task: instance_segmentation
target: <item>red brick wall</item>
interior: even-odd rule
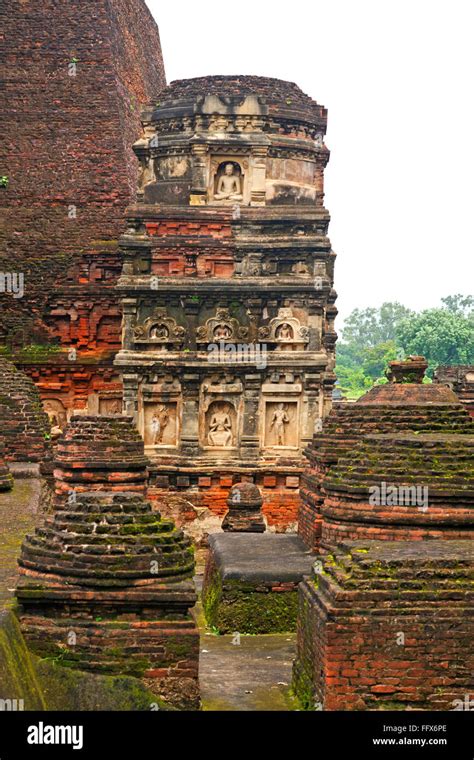
[[[60,342],[78,347],[81,352],[90,348],[98,355],[118,346],[121,320],[111,321],[106,339],[89,345],[95,323],[110,312],[110,301],[100,301],[101,294],[117,300],[110,292],[121,267],[113,240],[122,232],[125,208],[134,198],[138,166],[131,147],[140,132],[140,104],[156,96],[165,83],[165,78],[158,30],[143,0],[19,0],[4,0],[0,7],[0,23],[6,70],[6,106],[3,112],[1,174],[9,177],[8,187],[0,189],[0,272],[23,272],[25,279],[25,297],[17,299],[0,292],[0,340],[9,342],[16,331],[18,343]],[[71,320],[54,315],[57,298],[81,307],[80,319],[73,322],[74,333],[70,336]],[[77,59],[75,76],[68,76],[73,59]],[[77,217],[67,217],[73,205]],[[82,364],[80,354],[75,366]]]

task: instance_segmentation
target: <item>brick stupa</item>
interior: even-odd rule
[[[63,666],[105,674],[125,674],[145,679],[155,693],[172,701],[179,694],[179,706],[194,707],[199,705],[198,672],[199,636],[190,611],[196,599],[193,581],[194,558],[190,540],[169,520],[162,519],[145,498],[143,486],[146,476],[146,461],[141,440],[126,418],[75,418],[61,441],[58,451],[55,512],[35,534],[25,538],[19,562],[21,575],[17,590],[20,623],[27,642],[33,652],[41,656],[58,657]],[[88,478],[91,491],[83,490]],[[75,468],[72,461],[74,452],[77,457]]]
[[[296,660],[294,667],[294,689],[304,706],[314,709],[452,709],[472,690],[473,582],[474,472],[472,452],[474,444],[473,425],[449,388],[415,382],[409,361],[392,368],[392,383],[374,388],[346,412],[335,411],[311,462],[312,470],[307,479],[305,501],[318,511],[321,540],[316,543],[321,553],[313,567],[313,574],[300,585]],[[416,356],[417,381],[421,380],[421,359]],[[310,499],[312,483],[317,491]]]
[[[56,502],[61,503],[73,493],[95,490],[135,492],[142,495],[146,495],[148,473],[147,466],[148,460],[144,453],[143,440],[131,423],[131,418],[119,415],[86,416],[78,415],[73,417],[64,434],[57,442],[54,468]]]
[[[420,357],[401,362],[391,362],[389,372],[392,382],[374,387],[354,404],[341,404],[336,406],[325,421],[322,432],[315,434],[311,444],[305,451],[308,462],[308,467],[303,477],[301,490],[302,506],[299,513],[298,532],[308,547],[318,550],[321,541],[322,519],[321,508],[324,500],[323,481],[330,468],[336,464],[340,458],[352,453],[356,444],[365,436],[375,434],[412,433],[474,435],[474,427],[469,415],[453,391],[447,387],[436,384],[425,384],[421,382],[426,364]],[[402,452],[403,444],[399,444],[400,455],[404,461],[407,456]]]

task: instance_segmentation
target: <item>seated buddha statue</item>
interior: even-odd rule
[[[224,173],[220,176],[217,187],[217,191],[213,198],[217,200],[222,200],[237,201],[243,199],[240,177],[234,172],[234,166],[231,162],[225,165]]]

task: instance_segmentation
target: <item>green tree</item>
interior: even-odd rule
[[[457,308],[453,308],[453,302],[448,307],[424,310],[402,321],[397,328],[397,342],[404,350],[406,354],[416,354],[425,356],[429,364],[428,373],[432,377],[433,370],[440,365],[463,364],[472,364],[474,360],[474,311],[467,314]]]
[[[399,350],[394,340],[388,340],[377,345],[366,349],[362,353],[362,369],[365,375],[374,381],[385,377],[385,372],[389,362],[397,358],[399,354]]]
[[[401,321],[413,314],[411,310],[397,302],[385,302],[378,308],[371,307],[364,309],[355,309],[345,322],[342,334],[342,341],[350,346],[360,349],[373,347],[381,343],[396,340],[397,328]]]
[[[473,312],[474,308],[474,298],[471,296],[464,296],[460,294],[455,294],[457,295],[448,296],[441,299],[442,302],[447,309],[453,313],[460,314],[467,316]]]

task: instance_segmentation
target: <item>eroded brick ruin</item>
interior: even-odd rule
[[[199,705],[198,674],[199,635],[190,611],[196,600],[193,581],[194,561],[192,543],[170,520],[162,519],[145,497],[146,465],[142,440],[126,418],[120,417],[72,418],[65,441],[60,443],[56,465],[56,503],[54,512],[35,533],[24,540],[20,560],[20,578],[17,589],[20,625],[31,651],[42,657],[59,657],[62,666],[98,673],[131,675],[145,680],[157,694],[173,702],[177,697],[180,707],[194,708]]]
[[[298,522],[298,533],[309,547],[318,550],[320,546],[323,516],[322,509],[326,514],[326,530],[331,530],[330,505],[324,503],[323,481],[329,470],[341,460],[341,466],[351,467],[351,460],[358,442],[365,436],[377,434],[388,434],[387,445],[379,442],[383,461],[388,445],[396,446],[400,457],[399,474],[404,475],[407,469],[411,471],[411,464],[406,462],[409,452],[401,441],[397,444],[396,439],[406,434],[416,434],[416,438],[411,437],[412,447],[419,448],[416,441],[420,433],[438,435],[448,434],[473,435],[472,421],[455,393],[442,385],[395,381],[387,384],[374,387],[354,404],[336,404],[325,421],[323,430],[314,436],[312,443],[305,451],[308,465],[303,477],[301,492],[302,502]],[[367,521],[362,514],[357,527],[356,513],[350,509],[341,511],[345,519],[338,521],[340,535],[346,538],[357,538],[364,525],[368,524],[375,538],[376,527],[370,517]],[[392,468],[397,466],[397,452],[393,453],[391,462],[377,463],[379,469],[374,474],[373,482],[387,481]],[[406,362],[392,363],[395,378],[400,371],[412,375],[412,361]],[[351,489],[356,501],[362,494],[348,481],[346,490],[349,498]],[[462,465],[448,459],[445,474],[447,478],[451,477],[450,467],[456,468]],[[350,478],[363,480],[363,474],[356,469],[350,472]],[[453,445],[460,447],[462,455],[469,454],[469,449],[463,450],[462,438],[455,445],[453,438]],[[427,456],[437,457],[432,448],[426,447]],[[369,466],[368,461],[363,459],[361,465],[366,471]],[[337,485],[333,480],[334,498],[337,499]],[[341,488],[345,488],[345,478],[339,477]],[[377,446],[377,438],[372,438],[372,446]],[[442,437],[437,445],[443,450]],[[423,466],[423,453],[419,464]],[[397,525],[397,520],[391,520]]]
[[[143,0],[5,0],[0,9],[8,77],[0,211],[1,343],[0,373],[0,492],[16,487],[18,465],[48,479],[37,490],[45,522],[23,541],[17,595],[20,626],[31,652],[72,671],[135,677],[169,707],[198,708],[199,635],[192,609],[196,601],[192,537],[208,550],[202,597],[207,623],[222,633],[290,632],[298,625],[294,688],[302,706],[311,709],[447,709],[472,691],[472,532],[473,367],[438,367],[433,384],[422,384],[426,362],[419,356],[390,364],[389,379],[353,404],[332,404],[335,356],[334,254],[328,236],[329,214],[324,205],[326,110],[290,82],[254,76],[211,76],[166,83],[158,30]],[[23,276],[24,295],[8,290]],[[398,500],[401,490],[419,504]]]
[[[38,391],[31,379],[7,360],[0,356],[0,435],[3,442],[3,452],[6,462],[23,462],[40,463],[49,457],[49,451],[50,426],[47,416],[42,407]]]
[[[63,427],[75,409],[103,413],[121,410],[121,383],[119,373],[112,368],[113,357],[121,342],[121,308],[115,285],[122,266],[117,239],[123,227],[125,207],[136,197],[136,161],[131,147],[140,132],[140,106],[157,95],[166,82],[157,26],[143,0],[41,0],[3,1],[0,10],[7,105],[3,113],[2,172],[8,179],[8,186],[0,189],[0,274],[24,276],[24,297],[1,291],[0,341],[8,347],[16,363],[34,379],[47,406]]]
[[[472,580],[473,576],[472,543],[474,522],[472,513],[474,424],[466,411],[448,387],[421,384],[421,363],[418,356],[415,361],[392,362],[389,374],[393,382],[372,389],[356,403],[334,410],[308,450],[311,468],[305,479],[303,537],[320,552],[311,577],[300,585],[297,651],[293,683],[302,703],[313,709],[450,709],[472,689]]]

